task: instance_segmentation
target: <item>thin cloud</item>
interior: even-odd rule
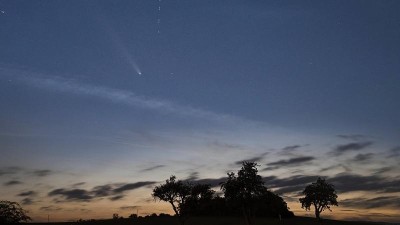
[[[400,179],[387,179],[387,178],[375,175],[368,176],[364,176],[356,174],[339,174],[335,176],[330,178],[330,182],[334,184],[338,191],[342,192],[342,193],[346,192],[357,191],[372,191],[376,193],[393,193],[400,192]]]
[[[51,170],[36,170],[32,172],[34,173],[33,174],[36,176],[40,177],[44,177],[49,175],[53,173]]]
[[[155,170],[161,168],[165,167],[165,165],[155,165],[157,166],[153,166],[142,170],[139,172],[147,172]]]
[[[389,158],[394,157],[399,157],[400,155],[400,146],[397,146],[395,147],[391,149],[390,148],[390,153]]]
[[[10,175],[15,174],[23,170],[22,168],[18,167],[4,167],[0,169],[0,176],[6,175]]]
[[[315,159],[314,157],[308,156],[304,156],[300,157],[292,158],[288,160],[280,160],[275,162],[269,163],[268,162],[267,166],[291,166],[303,164],[307,162],[309,162]]]
[[[238,150],[245,149],[245,146],[244,146],[237,144],[233,144],[229,143],[221,142],[217,140],[214,141],[209,143],[208,142],[209,147],[215,148],[213,147],[224,149],[233,149]]]
[[[63,208],[56,206],[54,206],[50,205],[52,206],[44,206],[39,209],[39,210],[49,212],[59,211],[63,209]]]
[[[381,196],[383,197],[378,197],[370,199],[364,198],[359,198],[347,199],[340,201],[340,205],[345,206],[343,207],[361,208],[365,209],[382,208],[389,208],[393,207],[400,208],[400,200],[399,196]]]
[[[87,183],[85,182],[80,182],[73,184],[72,187],[76,187],[81,186]]]
[[[96,197],[103,197],[108,196],[113,194],[113,189],[114,189],[113,185],[109,184],[105,185],[103,185],[94,187],[91,192],[92,195]]]
[[[149,181],[145,181],[143,182],[138,182],[134,183],[126,184],[120,187],[113,190],[115,194],[116,193],[121,193],[126,191],[133,190],[138,188],[155,184],[157,182]]]
[[[324,172],[333,170],[337,168],[341,168],[342,169],[346,172],[350,172],[352,171],[349,167],[342,164],[338,164],[336,165],[335,165],[327,167],[320,169],[320,172]]]
[[[135,107],[145,109],[155,110],[159,112],[167,112],[179,115],[199,118],[220,121],[224,121],[228,120],[237,121],[244,120],[231,115],[218,113],[188,106],[177,104],[166,100],[144,97],[130,91],[112,88],[96,85],[85,84],[74,80],[70,80],[59,77],[46,77],[40,74],[25,71],[0,68],[0,76],[7,77],[11,77],[16,80],[27,85],[42,89],[84,96],[88,96],[100,98],[111,102]]]
[[[337,137],[348,140],[356,141],[367,138],[367,136],[366,135],[358,134],[340,134],[338,135],[337,136]]]
[[[81,201],[86,202],[105,197],[107,197],[112,201],[120,200],[124,197],[124,193],[128,191],[151,185],[157,183],[153,181],[143,181],[141,182],[132,183],[124,184],[109,184],[97,186],[89,190],[82,189],[76,188],[70,189],[62,188],[56,189],[48,193],[48,196],[53,197],[61,197],[54,200],[58,202],[69,201]]]
[[[278,178],[275,176],[264,177],[263,179],[267,187],[277,189],[276,193],[282,194],[294,192],[297,193],[304,189],[306,185],[316,181],[318,177],[319,176],[313,176],[295,175],[297,176],[293,176],[285,178]]]
[[[135,206],[137,205],[133,206],[123,206],[119,208],[122,210],[127,210],[131,211],[132,210],[141,208],[141,206]]]
[[[372,153],[368,153],[366,154],[359,154],[354,157],[353,161],[358,162],[363,162],[368,160],[372,158],[373,158],[374,154]]]
[[[198,179],[192,182],[195,182],[201,184],[210,184],[212,188],[219,187],[220,187],[222,183],[227,181],[227,178],[226,177],[223,177],[219,178],[212,178]]]
[[[296,155],[296,151],[297,151],[301,148],[307,146],[309,146],[309,144],[304,144],[306,145],[292,145],[286,146],[281,149],[280,150],[278,153],[279,155],[290,156],[294,156]]]
[[[122,195],[119,195],[111,197],[110,196],[109,200],[114,201],[120,200],[124,198],[126,196]]]
[[[21,201],[23,205],[32,205],[34,202],[32,198],[27,197],[27,198],[22,199],[22,201]]]
[[[281,149],[284,151],[293,151],[298,149],[304,146],[301,145],[290,145],[292,146],[287,146]]]
[[[25,191],[27,192],[22,192],[17,195],[18,196],[24,197],[27,196],[34,196],[38,194],[34,191]]]
[[[382,174],[386,172],[390,171],[394,169],[394,167],[390,166],[386,167],[383,167],[375,170],[374,173],[375,174]]]
[[[250,158],[245,159],[241,160],[235,162],[235,165],[242,165],[243,162],[259,162],[263,160],[268,153],[269,155],[269,152],[264,152],[266,153],[262,153],[261,155]]]
[[[188,177],[185,181],[189,181],[189,182],[197,180],[199,177],[199,173],[197,172],[194,172],[190,173]]]
[[[370,141],[366,142],[354,142],[342,145],[335,146],[334,153],[338,154],[342,154],[349,151],[356,151],[364,149],[372,145],[374,143]]]
[[[88,191],[81,189],[72,189],[70,190],[64,189],[60,188],[62,189],[56,189],[48,193],[48,196],[61,196],[67,201],[89,201],[94,198],[92,197]]]
[[[22,184],[23,182],[16,180],[12,180],[10,181],[9,181],[5,183],[4,182],[4,186],[12,186]]]

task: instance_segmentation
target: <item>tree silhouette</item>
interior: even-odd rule
[[[164,201],[170,203],[175,213],[178,217],[181,224],[183,225],[186,220],[192,212],[197,210],[203,203],[208,201],[212,199],[214,191],[210,189],[210,185],[198,184],[192,184],[188,182],[184,182],[176,179],[176,177],[172,175],[165,183],[155,187],[152,196],[157,200]]]
[[[9,201],[0,201],[0,224],[16,224],[22,222],[26,222],[30,220],[32,219],[25,213],[28,213],[24,210],[22,208],[18,203]]]
[[[215,191],[211,190],[211,186],[208,184],[189,184],[190,186],[190,195],[185,203],[182,208],[183,213],[189,215],[191,215],[203,210],[204,208],[208,206],[209,203],[212,199],[214,195]]]
[[[312,184],[307,186],[303,192],[305,196],[304,198],[300,198],[299,200],[302,205],[302,208],[306,208],[305,209],[310,211],[311,205],[314,205],[315,211],[315,215],[318,220],[320,220],[320,216],[321,212],[327,209],[331,211],[330,206],[338,206],[337,197],[338,197],[335,190],[333,185],[326,182],[325,179],[318,178],[316,183],[312,183]]]
[[[253,162],[242,162],[242,168],[238,171],[237,176],[232,172],[228,174],[228,180],[221,185],[221,189],[222,189],[225,195],[225,199],[232,204],[239,206],[241,209],[247,225],[251,225],[254,224],[254,220],[256,207],[257,203],[262,197],[266,195],[267,189],[264,185],[262,178],[258,173],[257,167],[257,163]]]

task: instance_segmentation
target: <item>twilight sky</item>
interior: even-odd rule
[[[110,218],[114,212],[124,216],[137,212],[141,215],[172,211],[167,204],[155,202],[151,197],[151,189],[174,173],[179,179],[212,183],[216,190],[228,171],[238,171],[242,160],[254,160],[260,164],[259,170],[269,188],[284,197],[296,215],[313,215],[299,208],[299,192],[321,175],[337,187],[340,207],[335,207],[333,213],[325,212],[322,216],[339,219],[354,219],[399,222],[400,192],[400,143],[399,138],[400,116],[400,1],[337,1],[198,0],[38,1],[2,0],[0,4],[0,196],[5,200],[19,201],[35,221],[47,221],[47,214],[54,221],[99,218]]]

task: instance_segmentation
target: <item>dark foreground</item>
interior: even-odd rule
[[[79,222],[48,223],[30,223],[37,225],[81,225],[179,225],[179,220],[175,217],[168,217],[162,218],[157,217],[153,218],[124,219],[106,220],[102,220]],[[188,219],[184,225],[243,225],[244,223],[241,217],[236,217],[194,217]],[[281,221],[277,219],[273,218],[258,218],[256,221],[256,225],[321,225],[317,220],[313,218],[303,217],[294,217],[296,218],[285,219]],[[326,220],[322,220],[322,225],[383,225],[389,223],[356,222],[348,221]]]

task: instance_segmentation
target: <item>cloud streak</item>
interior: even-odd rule
[[[228,120],[237,121],[244,120],[231,115],[214,112],[188,106],[178,104],[165,100],[145,97],[138,95],[131,91],[105,87],[106,86],[93,85],[81,83],[74,80],[70,80],[60,77],[51,77],[36,73],[19,70],[13,70],[0,68],[0,76],[16,79],[18,81],[27,85],[41,89],[77,95],[94,97],[120,104],[122,104],[139,108],[153,110],[160,112],[165,112],[172,113],[177,115],[193,117],[218,121],[226,121]]]
[[[87,202],[96,199],[96,198],[107,197],[112,201],[115,201],[123,198],[125,192],[147,186],[157,183],[153,181],[144,181],[140,182],[124,184],[108,184],[94,187],[92,190],[88,190],[76,188],[71,189],[61,188],[53,190],[47,194],[51,197],[61,197],[61,199],[54,199],[58,202],[69,201],[78,201]]]
[[[335,147],[334,152],[337,154],[342,154],[349,151],[356,151],[364,149],[368,147],[374,143],[372,142],[369,141],[365,142],[354,142],[342,145],[339,145]]]
[[[292,166],[299,165],[304,163],[309,162],[315,159],[314,157],[308,156],[301,156],[303,157],[299,157],[291,158],[287,160],[281,160],[274,162],[266,164],[269,166]]]
[[[263,153],[258,156],[256,156],[254,157],[241,160],[235,162],[235,165],[242,165],[243,162],[257,162],[255,163],[262,161],[269,152],[264,152],[266,153]]]
[[[155,170],[160,168],[167,167],[164,165],[158,165],[154,166],[151,167],[147,168],[146,168],[140,171],[143,172],[147,172]]]
[[[361,208],[367,209],[380,208],[387,208],[394,207],[399,208],[400,206],[400,198],[397,196],[381,196],[383,197],[378,197],[370,199],[364,198],[360,198],[346,199],[341,201],[340,204],[346,207]]]
[[[17,180],[12,180],[10,181],[9,181],[5,183],[4,182],[4,186],[12,186],[22,184],[22,182]]]

